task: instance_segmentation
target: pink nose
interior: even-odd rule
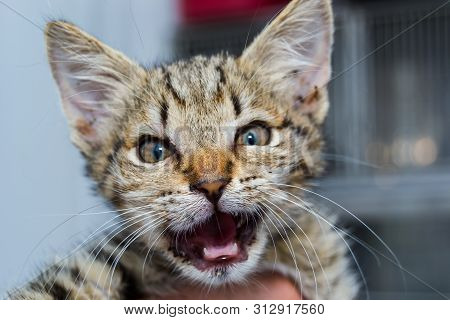
[[[197,184],[193,186],[193,189],[195,189],[200,192],[204,194],[209,201],[214,203],[218,201],[222,195],[226,185],[228,184],[228,181],[224,179],[219,179],[221,180],[208,181],[200,183]]]

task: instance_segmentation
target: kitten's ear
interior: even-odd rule
[[[243,53],[239,61],[246,67],[260,75],[264,85],[269,86],[279,97],[288,99],[289,103],[303,112],[312,114],[318,122],[322,122],[328,108],[327,92],[325,87],[330,78],[331,71],[330,60],[333,37],[333,20],[331,4],[331,0],[293,0],[287,6],[266,28]]]
[[[65,113],[72,130],[72,140],[85,154],[89,154],[98,148],[111,132],[114,123],[128,105],[127,103],[142,86],[145,78],[145,71],[140,67],[120,53],[102,43],[71,24],[64,22],[57,21],[48,23],[46,30],[47,52],[53,75],[58,85]]]

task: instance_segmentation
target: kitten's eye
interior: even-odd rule
[[[138,148],[138,155],[141,161],[148,163],[155,163],[164,160],[172,154],[172,150],[170,146],[162,140],[153,137],[144,136],[140,140]]]
[[[260,146],[267,145],[270,141],[270,129],[265,126],[261,125],[253,125],[243,128],[240,132],[238,138],[237,143],[241,145],[254,146]]]

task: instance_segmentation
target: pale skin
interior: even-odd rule
[[[164,297],[164,299],[188,300],[301,300],[302,296],[298,290],[290,280],[278,274],[260,274],[246,284],[221,287],[208,289],[206,288],[193,285],[184,288],[177,294]]]

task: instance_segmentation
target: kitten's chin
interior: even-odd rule
[[[251,269],[253,269],[263,249],[266,237],[260,226],[260,219],[255,217],[250,217],[243,215],[217,212],[201,224],[187,232],[170,235],[170,250],[175,258],[181,258],[185,263],[189,265],[187,274],[190,278],[211,284],[219,284],[238,280]]]

